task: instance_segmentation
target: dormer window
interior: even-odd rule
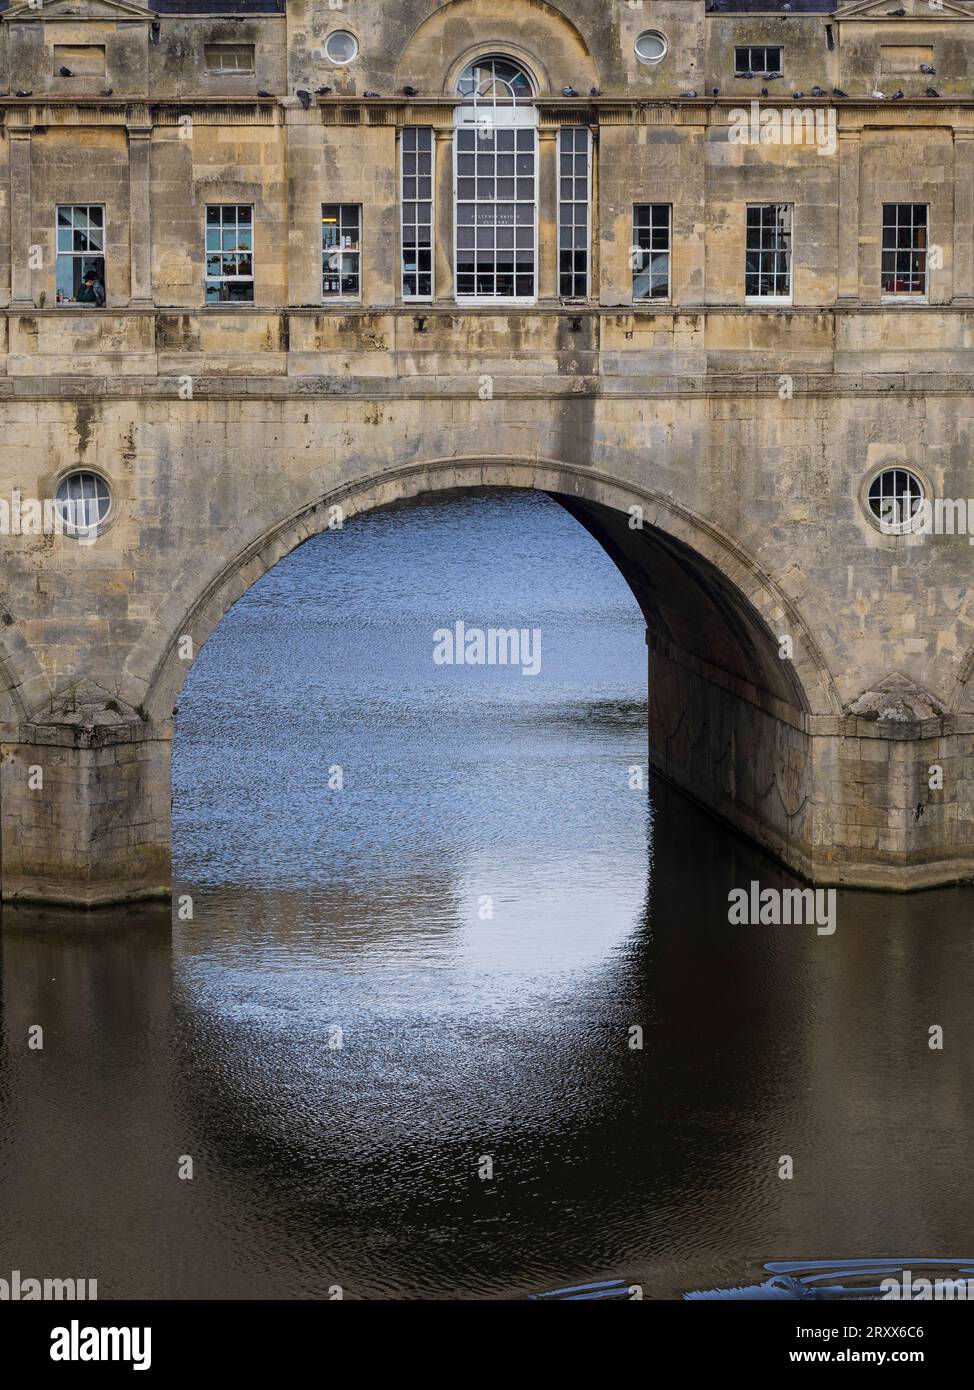
[[[253,44],[224,44],[206,44],[204,50],[205,64],[207,72],[214,75],[253,74],[255,70],[255,49]]]
[[[778,46],[757,45],[735,47],[735,76],[763,76],[782,72],[782,48]]]

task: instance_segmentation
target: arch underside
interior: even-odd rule
[[[730,540],[668,498],[593,469],[542,460],[447,459],[393,469],[326,494],[260,536],[201,588],[186,594],[185,616],[174,630],[150,632],[128,666],[133,682],[156,655],[143,697],[133,683],[128,697],[155,721],[168,721],[188,667],[175,646],[188,633],[196,653],[233,603],[288,552],[328,528],[337,505],[346,517],[437,493],[505,488],[542,491],[564,506],[606,550],[629,584],[646,619],[649,656],[648,756],[650,764],[663,776],[805,872],[809,863],[811,762],[808,715],[838,711],[838,699],[824,663],[796,608],[766,574]],[[781,660],[778,637],[784,631],[793,638],[794,660]],[[175,594],[164,610],[173,615]]]
[[[188,668],[176,649],[182,634],[191,634],[196,653],[227,611],[264,573],[298,545],[328,529],[333,507],[340,506],[346,517],[445,491],[509,488],[543,491],[567,509],[607,551],[629,584],[646,619],[650,642],[661,652],[679,652],[745,697],[780,711],[797,722],[807,713],[837,713],[840,704],[827,668],[795,605],[735,544],[667,498],[595,470],[545,460],[477,459],[432,461],[391,470],[330,492],[266,531],[199,588],[197,575],[186,575],[162,611],[185,614],[173,631],[151,626],[127,663],[123,693],[132,706],[144,706],[155,720],[169,718]],[[793,637],[793,661],[781,661],[778,638],[782,631]],[[643,518],[641,527],[630,524],[634,511]]]

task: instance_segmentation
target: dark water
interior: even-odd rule
[[[174,762],[176,888],[193,899],[193,920],[170,923],[169,906],[87,915],[9,909],[3,917],[0,1082],[0,1275],[97,1277],[100,1297],[324,1297],[337,1284],[349,1298],[509,1297],[591,1279],[621,1276],[654,1297],[758,1279],[765,1260],[971,1253],[974,1207],[967,1175],[974,1132],[972,892],[951,889],[907,898],[840,893],[835,936],[804,927],[729,927],[726,895],[733,886],[793,882],[767,859],[660,785],[631,789],[630,768],[645,765],[646,652],[638,609],[611,563],[568,515],[542,497],[490,495],[365,516],[295,552],[238,604],[205,647],[180,700]],[[542,672],[533,678],[508,667],[434,667],[432,632],[456,621],[542,629]],[[44,1025],[44,1051],[27,1050],[27,1027]],[[944,1027],[943,1051],[927,1047],[931,1024]],[[192,1156],[194,1179],[179,1180],[180,1156]],[[777,1176],[786,1153],[795,1177]]]

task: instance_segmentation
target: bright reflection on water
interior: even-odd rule
[[[2,940],[4,1047],[0,1060],[0,1271],[98,1278],[101,1297],[323,1297],[337,1284],[351,1297],[498,1297],[612,1276],[644,1284],[648,1297],[761,1280],[766,1260],[965,1253],[974,1210],[965,1176],[973,1134],[970,891],[948,890],[905,899],[843,892],[834,938],[809,929],[727,926],[727,890],[756,878],[773,887],[792,882],[765,858],[664,788],[630,790],[629,768],[646,763],[643,620],[615,568],[572,518],[544,497],[488,494],[365,516],[290,555],[233,609],[202,652],[180,699],[174,757],[176,892],[192,894],[195,920],[170,927],[168,907],[93,914],[7,911]],[[542,629],[542,672],[432,665],[433,630],[455,622]],[[44,1052],[26,1050],[27,1028],[45,1025]],[[932,1022],[946,1029],[942,1053],[926,1047]],[[180,1155],[193,1156],[193,1182],[177,1179]],[[794,1180],[777,1177],[780,1154],[794,1157]],[[643,1050],[627,1046],[632,1025],[643,1028]],[[493,1180],[477,1177],[484,1155],[494,1162]]]

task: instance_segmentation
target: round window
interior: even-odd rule
[[[325,54],[331,62],[337,65],[344,65],[352,62],[358,52],[358,43],[354,35],[348,31],[336,30],[329,34],[325,42]]]
[[[66,533],[76,536],[94,537],[107,518],[111,507],[111,492],[104,479],[91,471],[75,471],[62,478],[56,489],[54,499],[56,511]]]
[[[911,532],[921,519],[919,514],[924,495],[924,486],[916,474],[906,468],[889,468],[878,473],[870,482],[866,499],[869,512],[884,534],[901,534]]]
[[[645,64],[655,65],[663,59],[667,51],[668,46],[664,35],[657,31],[647,31],[640,35],[635,44],[635,51],[638,59]]]

